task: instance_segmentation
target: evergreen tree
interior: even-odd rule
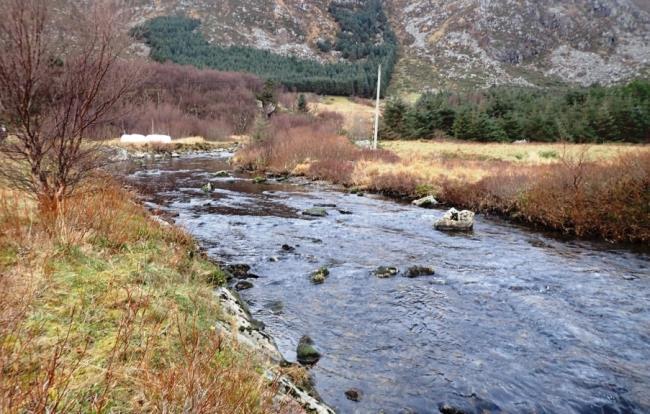
[[[299,112],[303,112],[305,113],[309,111],[305,95],[301,93],[298,97],[297,102],[297,108]]]

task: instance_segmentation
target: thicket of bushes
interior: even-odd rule
[[[318,43],[322,50],[336,49],[350,61],[324,64],[317,61],[279,55],[268,51],[242,46],[223,47],[209,44],[198,30],[201,21],[182,16],[166,16],[155,18],[133,30],[133,35],[146,41],[151,48],[150,56],[158,62],[169,61],[226,71],[247,72],[284,85],[288,88],[304,92],[312,92],[321,94],[370,96],[376,91],[377,67],[381,62],[385,79],[390,79],[396,59],[397,43],[379,0],[369,0],[360,4],[336,3],[332,5],[330,11],[341,27],[334,44],[330,41]]]
[[[526,88],[498,87],[475,93],[429,93],[422,95],[414,105],[408,105],[398,99],[389,100],[384,111],[382,137],[386,139],[407,138],[425,139],[443,135],[465,140],[505,142],[526,139],[533,141],[562,141],[582,143],[613,141],[638,142],[650,142],[650,80],[637,80],[622,86],[561,89],[546,90]]]
[[[145,69],[146,79],[139,87],[135,97],[126,111],[121,107],[110,122],[92,131],[92,136],[96,138],[112,138],[125,133],[133,133],[148,134],[153,127],[155,133],[162,133],[177,137],[201,136],[213,140],[222,139],[234,134],[242,134],[247,133],[254,122],[257,111],[256,95],[263,89],[263,82],[254,76],[247,74],[217,71],[173,64],[149,63]]]

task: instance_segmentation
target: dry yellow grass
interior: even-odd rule
[[[507,144],[495,143],[477,143],[457,141],[384,141],[381,146],[396,153],[401,157],[408,160],[423,158],[434,159],[450,159],[492,161],[503,161],[527,164],[545,164],[557,162],[563,156],[575,157],[585,154],[587,159],[595,161],[609,159],[628,153],[635,153],[643,151],[650,151],[650,146],[644,145],[622,144],[588,145],[552,143]]]
[[[202,137],[197,136],[180,138],[172,140],[171,144],[155,144],[158,145],[166,145],[175,146],[180,145],[184,146],[207,145],[217,148],[229,146],[236,142],[242,142],[248,140],[248,136],[236,136],[232,135],[229,140],[221,141],[210,141],[206,140]],[[104,145],[113,146],[143,147],[152,144],[142,143],[133,143],[125,144],[121,143],[119,138],[103,141]]]
[[[309,105],[310,111],[316,114],[324,112],[335,112],[342,115],[344,119],[344,128],[348,131],[361,131],[368,133],[372,130],[374,111],[374,107],[353,101],[346,97],[325,96],[320,101]]]

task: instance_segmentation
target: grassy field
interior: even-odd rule
[[[317,101],[310,104],[309,107],[311,112],[317,114],[328,111],[337,113],[342,115],[344,119],[344,128],[354,139],[366,139],[371,136],[373,127],[375,109],[371,100],[353,100],[346,97],[324,96]]]
[[[394,152],[404,159],[420,158],[441,159],[455,159],[481,161],[503,161],[527,165],[558,163],[562,158],[583,156],[590,161],[608,160],[624,154],[650,151],[650,146],[622,144],[585,145],[575,144],[541,143],[515,144],[503,143],[475,143],[463,141],[424,141],[405,140],[401,141],[385,141],[381,143],[381,147]]]
[[[34,202],[24,194],[0,186],[0,307],[0,412],[82,412],[86,413],[125,412],[244,412],[249,413],[278,412],[272,401],[276,391],[261,374],[259,360],[247,350],[214,331],[215,320],[226,320],[213,293],[213,286],[224,283],[224,273],[201,254],[190,236],[175,228],[155,221],[132,197],[106,176],[89,185],[65,206],[64,213],[55,215],[40,212]]]
[[[592,146],[555,144],[487,144],[453,141],[384,141],[380,152],[360,149],[338,135],[335,129],[328,129],[315,117],[312,124],[287,129],[263,142],[253,143],[237,153],[235,161],[247,168],[297,174],[402,198],[414,198],[432,195],[446,205],[509,217],[521,222],[575,236],[625,242],[650,242],[650,146],[609,144]],[[333,101],[333,109],[344,105]]]

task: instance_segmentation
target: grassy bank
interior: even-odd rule
[[[358,148],[337,134],[337,129],[314,118],[302,122],[299,129],[287,120],[273,120],[267,139],[253,143],[237,153],[235,161],[246,168],[279,173],[285,172],[328,180],[350,187],[357,187],[398,197],[411,198],[433,195],[443,203],[480,212],[497,214],[539,227],[585,238],[599,238],[611,241],[641,243],[650,241],[650,147],[641,145],[602,145],[594,146],[551,144],[481,144],[452,141],[438,142],[390,141],[382,151],[374,152]]]
[[[131,412],[258,413],[279,411],[273,402],[275,387],[262,377],[258,359],[247,350],[214,331],[215,320],[226,320],[214,296],[213,286],[224,283],[224,274],[199,252],[193,240],[184,232],[153,220],[131,195],[105,177],[101,177],[66,204],[65,214],[54,216],[39,213],[34,203],[23,194],[0,187],[0,335],[0,412]]]

